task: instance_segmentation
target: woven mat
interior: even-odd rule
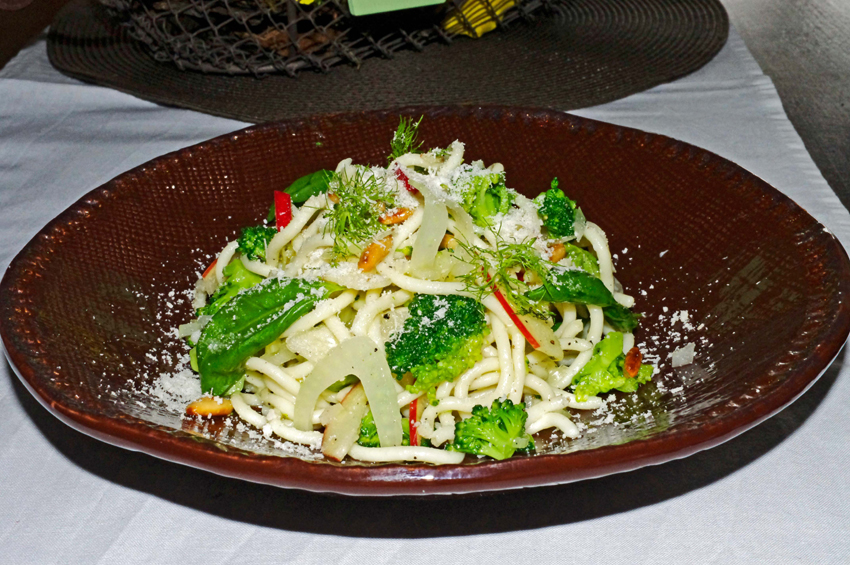
[[[180,70],[168,63],[155,62],[125,31],[107,20],[100,7],[88,1],[70,3],[55,17],[47,44],[51,63],[64,74],[89,82],[117,89],[147,100],[249,122],[259,122],[339,111],[379,109],[419,104],[497,104],[544,107],[569,110],[606,103],[683,76],[705,65],[722,47],[728,36],[728,16],[718,0],[575,0],[559,3],[553,15],[489,34],[478,40],[462,38],[450,45],[432,44],[421,52],[400,52],[391,59],[368,59],[359,68],[340,66],[325,74],[303,73],[296,78],[275,75],[262,78],[214,75]]]

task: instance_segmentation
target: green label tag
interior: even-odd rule
[[[350,13],[355,16],[361,16],[379,13],[420,7],[424,6],[442,4],[446,0],[348,0]]]

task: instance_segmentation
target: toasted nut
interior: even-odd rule
[[[339,198],[336,194],[332,193],[328,193],[327,196],[330,201],[334,203],[338,203],[339,202]]]
[[[637,347],[633,347],[627,353],[624,364],[624,376],[633,378],[637,376],[641,367],[642,357],[642,353]]]
[[[388,254],[392,243],[392,235],[388,235],[379,242],[372,242],[362,253],[358,263],[358,267],[361,271],[366,272],[373,270]]]
[[[447,233],[444,236],[440,244],[440,248],[442,249],[446,248],[453,249],[457,248],[458,244],[456,238],[452,235]]]
[[[551,254],[550,261],[554,262],[558,262],[566,256],[566,249],[563,243],[557,243],[551,247]]]
[[[390,214],[379,217],[380,222],[385,225],[391,225],[403,222],[413,215],[413,211],[407,208],[397,208]]]
[[[187,405],[186,414],[192,416],[200,416],[204,417],[213,416],[224,416],[230,414],[233,410],[232,402],[228,399],[223,399],[216,397],[203,397]]]

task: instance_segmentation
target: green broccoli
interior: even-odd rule
[[[449,450],[488,456],[498,460],[507,459],[517,451],[527,453],[534,450],[533,438],[525,431],[525,424],[528,416],[524,403],[515,405],[508,399],[503,402],[495,400],[489,408],[480,405],[473,408],[472,416],[456,424],[454,441],[448,446]]]
[[[238,250],[249,259],[256,260],[265,261],[266,255],[266,248],[271,240],[277,232],[276,227],[261,225],[242,228],[241,233],[238,239]]]
[[[487,328],[483,305],[473,299],[454,295],[443,296],[416,294],[409,304],[410,314],[401,330],[386,343],[387,360],[394,375],[400,380],[409,372],[416,379],[409,389],[414,392],[427,391],[429,399],[433,401],[436,386],[445,381],[452,381],[482,358],[482,349]]]
[[[376,425],[375,426],[373,415],[371,410],[362,418],[360,428],[360,434],[357,443],[362,446],[367,447],[381,447]],[[410,446],[409,422],[409,418],[401,418],[403,434],[402,446]]]
[[[207,299],[207,305],[197,310],[197,316],[205,315],[212,316],[227,302],[242,290],[252,287],[264,280],[262,276],[257,275],[252,272],[247,270],[239,259],[234,259],[223,269],[223,273],[227,278],[223,284]]]
[[[558,181],[556,177],[551,184],[551,189],[539,195],[533,201],[538,207],[538,214],[551,235],[556,238],[571,236],[575,235],[574,226],[576,215],[576,203],[568,198],[558,187]]]
[[[619,332],[610,332],[603,340],[595,345],[593,355],[590,360],[574,378],[572,384],[577,401],[583,401],[590,397],[613,390],[629,393],[636,392],[639,385],[650,381],[655,369],[650,365],[642,364],[636,377],[629,377],[624,374],[623,334]]]
[[[471,176],[469,181],[461,187],[462,207],[470,214],[477,225],[484,227],[492,224],[491,218],[496,215],[509,213],[516,196],[515,191],[507,188],[505,184],[505,178],[503,172],[490,174]]]

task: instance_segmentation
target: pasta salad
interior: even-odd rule
[[[263,224],[243,228],[239,237],[227,244],[197,283],[194,298],[196,317],[177,331],[191,346],[192,368],[198,373],[204,396],[188,406],[187,413],[210,417],[235,413],[242,421],[286,441],[307,445],[336,461],[459,463],[468,455],[501,459],[534,451],[537,433],[553,429],[570,438],[578,437],[577,411],[598,409],[602,403],[598,395],[613,390],[632,393],[651,378],[655,368],[645,363],[633,337],[641,315],[632,311],[635,301],[618,283],[605,234],[553,180],[550,188],[532,200],[508,187],[503,165],[465,160],[465,144],[455,140],[447,147],[424,150],[418,138],[419,122],[403,119],[392,138],[386,166],[365,166],[344,158],[334,169],[311,173],[274,195],[272,208]]]

